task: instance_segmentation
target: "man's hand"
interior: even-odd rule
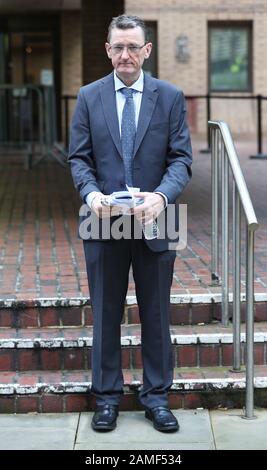
[[[105,195],[101,193],[99,193],[99,194],[95,196],[91,204],[92,209],[99,218],[106,218],[108,217],[121,215],[121,211],[118,207],[114,206],[107,206],[102,204],[102,202],[105,197]]]
[[[132,209],[132,213],[136,216],[137,220],[142,224],[149,224],[153,222],[163,210],[165,206],[165,202],[163,197],[159,194],[151,192],[140,192],[138,193],[134,193],[134,197],[142,197],[144,200],[144,202]]]

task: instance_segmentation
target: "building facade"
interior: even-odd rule
[[[236,96],[241,97],[261,94],[267,97],[267,55],[265,51],[267,44],[266,30],[267,26],[267,2],[263,0],[237,0],[237,2],[214,0],[159,0],[155,3],[151,0],[125,0],[125,7],[127,12],[140,15],[147,21],[155,21],[157,25],[158,45],[158,76],[162,79],[167,80],[182,88],[186,95],[204,95],[208,93],[218,96]],[[229,124],[233,132],[244,135],[255,135],[257,122],[257,105],[255,100],[242,99],[234,100],[230,99],[214,98],[211,102],[211,118],[224,120]],[[189,114],[191,125],[196,132],[205,132],[207,114],[205,100],[197,99],[188,103]],[[263,105],[263,117],[267,116],[267,100]],[[263,119],[264,129],[267,130],[267,119]]]
[[[192,96],[188,101],[189,120],[192,131],[201,134],[206,133],[207,103],[204,96],[208,94],[217,98],[210,98],[211,119],[224,119],[235,134],[255,136],[257,125],[257,101],[251,97],[259,94],[267,96],[267,35],[267,2],[263,0],[239,0],[235,2],[216,0],[145,0],[117,0],[109,1],[76,0],[39,2],[31,0],[9,2],[0,0],[0,83],[41,83],[46,80],[52,80],[56,90],[58,118],[58,127],[64,132],[65,118],[61,112],[64,108],[63,95],[75,96],[81,85],[97,79],[111,70],[111,64],[105,56],[104,45],[109,20],[123,11],[143,17],[147,23],[155,47],[150,62],[146,64],[147,71],[182,88],[187,96]],[[263,104],[263,129],[267,130],[267,100]],[[69,100],[69,116],[75,103],[75,98]],[[192,98],[197,95],[203,98]]]

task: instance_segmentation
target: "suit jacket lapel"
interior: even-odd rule
[[[158,93],[156,83],[156,81],[148,75],[144,73],[144,87],[141,105],[138,123],[135,144],[133,157],[135,156],[138,149],[143,139],[148,127],[151,120],[152,116],[158,97]]]
[[[102,104],[107,125],[109,129],[111,136],[118,151],[122,158],[122,151],[118,119],[115,92],[113,71],[111,74],[103,78],[101,85],[101,92],[100,90],[101,96]]]
[[[113,71],[111,74],[103,78],[101,84],[101,97],[103,109],[107,125],[109,129],[111,136],[118,151],[122,158],[122,149],[120,136],[115,93]],[[158,95],[156,81],[145,73],[144,78],[144,87],[138,123],[133,157],[134,157],[141,144],[150,122],[157,101]]]

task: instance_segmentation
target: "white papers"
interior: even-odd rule
[[[143,198],[134,197],[129,191],[116,191],[118,192],[113,192],[111,195],[107,196],[103,199],[103,204],[109,206],[115,206],[121,209],[123,213],[128,212],[128,209],[130,209],[143,202]]]
[[[143,203],[143,197],[133,196],[133,193],[141,190],[138,188],[132,188],[128,187],[129,191],[121,191],[113,192],[111,195],[103,197],[102,204],[105,205],[119,208],[123,214],[127,214],[131,215],[130,209],[135,207]],[[147,240],[151,240],[159,237],[160,233],[156,221],[151,222],[153,223],[147,224],[142,224],[142,228],[144,236]]]

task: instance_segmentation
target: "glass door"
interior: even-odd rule
[[[38,85],[43,84],[48,84],[53,85],[53,51],[52,34],[48,32],[37,33],[28,31],[30,32],[14,32],[10,34],[10,51],[11,83],[16,84],[21,84],[21,83]],[[49,84],[47,82],[49,76]]]

